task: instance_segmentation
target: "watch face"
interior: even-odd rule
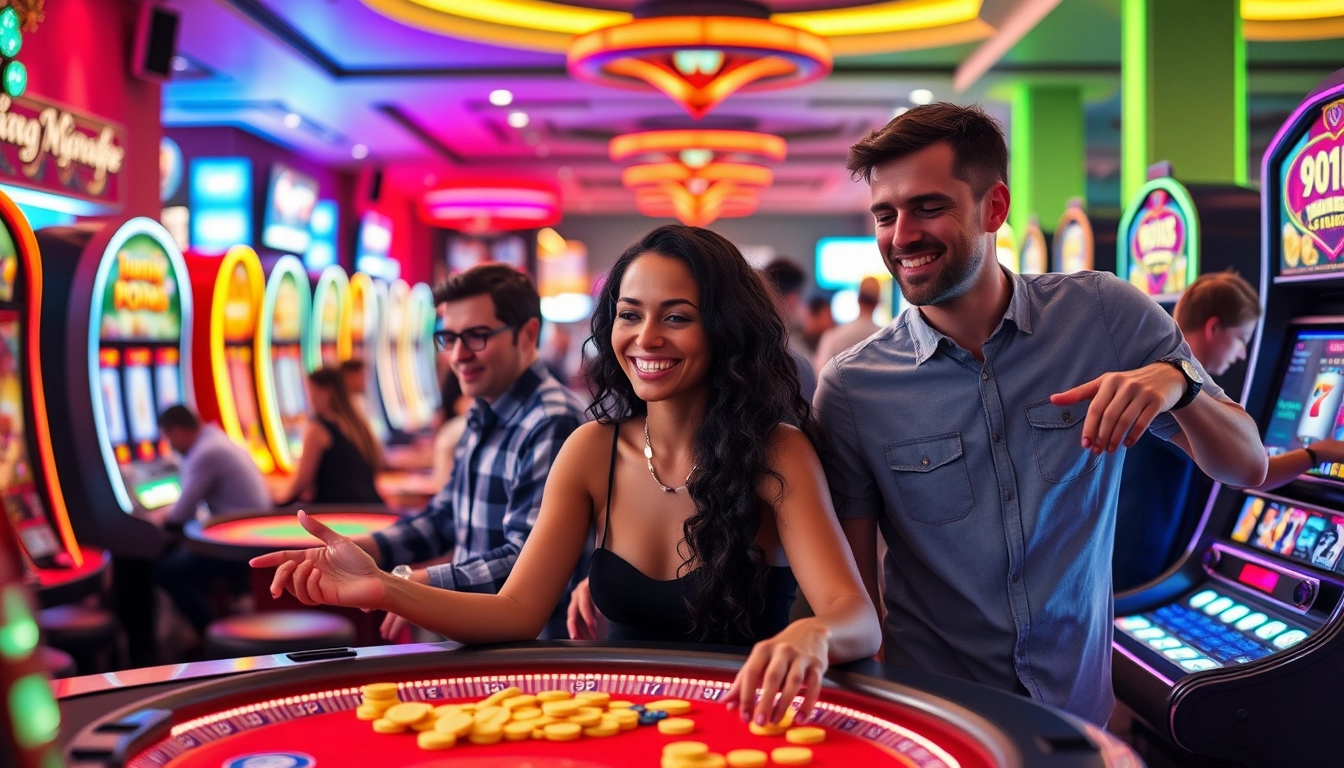
[[[1197,384],[1204,384],[1203,379],[1195,365],[1187,360],[1180,360],[1182,370],[1189,379]]]

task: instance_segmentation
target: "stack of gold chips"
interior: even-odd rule
[[[398,686],[394,683],[377,683],[363,686],[361,690],[363,703],[355,710],[360,720],[372,721],[382,718],[388,709],[398,703]]]

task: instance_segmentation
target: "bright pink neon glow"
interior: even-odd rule
[[[1238,577],[1238,581],[1267,593],[1273,593],[1279,580],[1279,573],[1250,563],[1244,563]]]

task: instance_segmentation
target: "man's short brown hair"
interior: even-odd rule
[[[940,142],[949,144],[954,154],[953,175],[970,185],[977,200],[981,199],[993,184],[1007,181],[1008,153],[1003,131],[998,122],[978,106],[965,107],[943,102],[913,108],[895,118],[881,129],[873,131],[850,148],[847,167],[853,178],[870,182],[873,168],[888,161],[908,155]]]
[[[434,304],[450,303],[480,295],[490,295],[496,316],[502,322],[513,327],[513,337],[516,342],[519,329],[531,318],[541,319],[540,298],[536,288],[528,276],[505,264],[492,263],[477,266],[451,277],[434,288]]]
[[[1174,309],[1174,317],[1182,331],[1188,333],[1203,329],[1209,318],[1217,318],[1224,328],[1233,328],[1258,319],[1263,311],[1256,290],[1236,272],[1229,270],[1202,275],[1187,287]]]

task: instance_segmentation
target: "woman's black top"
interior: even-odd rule
[[[620,425],[615,425],[609,473],[605,524],[602,538],[593,554],[589,575],[589,586],[594,604],[609,621],[608,639],[618,641],[677,642],[702,642],[734,645],[753,644],[776,634],[787,626],[797,584],[790,567],[769,566],[763,595],[750,619],[751,638],[742,638],[722,627],[712,628],[707,638],[693,631],[687,600],[695,599],[698,590],[699,568],[673,580],[656,580],[647,576],[621,557],[604,546],[611,536],[610,510]]]
[[[312,504],[384,504],[383,500],[376,489],[374,468],[353,443],[343,433],[335,423],[319,418],[319,422],[325,427],[330,436],[330,444],[323,453],[317,468]]]

